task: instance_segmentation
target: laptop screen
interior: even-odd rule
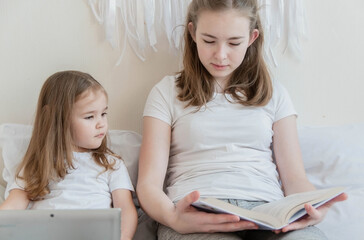
[[[121,210],[117,208],[111,208],[109,209],[85,209],[79,210],[74,209],[60,210],[4,210],[0,211],[0,239],[23,240],[79,240],[99,240],[101,239],[120,240],[121,232]]]

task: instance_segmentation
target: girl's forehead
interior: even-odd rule
[[[201,12],[197,21],[196,29],[195,30],[202,33],[206,32],[210,33],[217,34],[217,35],[226,33],[227,34],[237,35],[242,34],[250,30],[250,19],[240,11],[235,10],[231,8],[230,10],[218,11],[214,11],[206,10]]]
[[[234,20],[238,20],[242,18],[249,20],[249,18],[247,13],[248,12],[235,9],[214,10],[210,10],[206,9],[199,12],[197,18],[197,22],[198,22],[202,19],[207,20],[205,21],[212,20],[223,20],[227,19]]]
[[[91,91],[87,91],[80,95],[79,96],[74,103],[73,108],[76,109],[83,108],[87,108],[97,105],[101,104],[102,105],[107,105],[108,100],[106,92],[100,89],[101,90]]]
[[[107,98],[107,94],[104,89],[100,88],[90,88],[80,94],[76,97],[76,101],[80,100],[84,98],[90,97],[94,97],[98,96],[103,95]]]

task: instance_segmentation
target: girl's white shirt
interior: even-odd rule
[[[116,160],[115,171],[110,170],[103,173],[104,168],[96,164],[91,153],[85,153],[73,152],[75,169],[69,171],[69,172],[62,181],[51,181],[49,185],[50,192],[45,198],[39,201],[32,202],[30,206],[31,209],[91,209],[112,208],[112,199],[111,192],[117,189],[127,189],[131,191],[134,191],[127,169],[122,160]],[[16,181],[19,185],[13,187],[23,189],[23,182],[18,180]],[[108,156],[109,161],[111,161],[112,156]]]
[[[197,112],[195,107],[185,107],[185,103],[177,100],[177,90],[175,82],[175,76],[167,76],[152,89],[148,97],[143,115],[152,117],[162,120],[171,126],[171,141],[169,162],[166,177],[166,192],[172,201],[177,201],[190,192],[196,190],[200,191],[201,197],[211,197],[236,199],[273,201],[284,197],[278,174],[272,155],[271,147],[273,134],[272,126],[274,122],[291,115],[297,115],[287,91],[278,81],[273,83],[273,97],[265,107],[249,107],[236,103],[231,103],[234,101],[230,95],[216,93],[213,99]]]

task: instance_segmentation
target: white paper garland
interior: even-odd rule
[[[119,49],[122,44],[122,50],[116,65],[120,64],[124,54],[127,42],[129,43],[134,52],[142,61],[146,60],[145,51],[148,45],[156,52],[157,48],[158,37],[156,31],[156,25],[161,26],[168,40],[170,47],[177,51],[181,51],[183,44],[183,27],[188,6],[191,0],[87,0],[95,17],[99,24],[103,26],[105,33],[105,37],[114,49]],[[273,50],[282,42],[285,44],[284,52],[288,50],[299,59],[302,57],[302,52],[300,39],[307,36],[305,11],[303,3],[303,0],[257,0],[261,6],[260,13],[265,33],[265,56],[269,64],[275,66],[279,66]]]

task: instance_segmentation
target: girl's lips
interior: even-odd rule
[[[223,70],[228,67],[226,66],[228,65],[221,65],[212,63],[212,65],[215,69],[219,70]]]
[[[104,137],[104,135],[106,134],[102,133],[95,136],[98,138],[100,138]]]

